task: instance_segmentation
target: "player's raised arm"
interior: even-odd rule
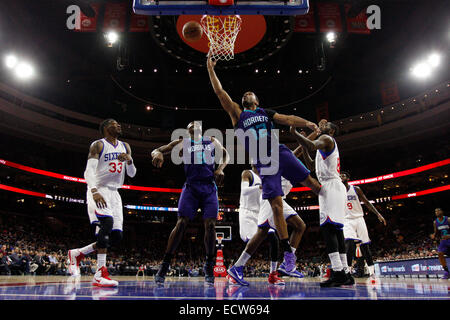
[[[221,84],[214,70],[215,64],[216,66],[216,61],[213,61],[209,56],[207,62],[207,67],[210,80],[214,90],[219,99],[221,104],[224,109],[230,116],[232,121],[233,127],[238,123],[239,117],[242,112],[238,104],[231,99],[227,92],[223,89]]]
[[[373,205],[366,197],[364,193],[362,191],[360,187],[356,186],[354,188],[357,193],[358,197],[364,202],[371,212],[372,212],[377,215],[378,218],[380,222],[382,222],[386,227],[386,221],[384,218],[377,210]]]
[[[133,178],[136,174],[137,170],[134,164],[133,160],[131,156],[131,149],[128,143],[126,142],[124,142],[125,148],[126,146],[127,153],[123,153],[118,156],[118,160],[122,162],[125,161],[126,161],[126,172],[129,177]]]
[[[97,189],[96,180],[96,171],[99,159],[100,154],[104,148],[103,144],[100,140],[91,144],[89,151],[87,165],[84,173],[84,177],[88,186],[88,190],[92,191],[93,198],[98,208],[106,208],[107,206],[106,202],[100,194]]]
[[[153,150],[151,154],[152,158],[152,163],[155,167],[160,168],[161,168],[164,161],[164,154],[172,151],[173,148],[183,141],[184,140],[180,138],[180,139],[172,141],[172,142],[166,145],[164,145],[158,148]]]
[[[330,136],[326,135],[322,135],[316,140],[311,140],[306,137],[305,137],[296,131],[295,127],[291,126],[290,129],[291,134],[293,134],[297,141],[299,143],[309,151],[323,150],[321,151],[327,152],[331,151],[334,147],[334,141]]]
[[[287,115],[278,113],[273,111],[274,113],[273,117],[272,118],[274,122],[290,127],[307,127],[317,133],[317,136],[320,135],[320,131],[318,127],[315,123],[294,115]]]
[[[228,164],[230,160],[230,157],[228,152],[223,146],[220,142],[220,141],[214,138],[211,138],[211,140],[214,145],[216,151],[216,155],[220,154],[220,160],[218,168],[215,171],[214,175],[218,186],[222,186],[223,184],[224,175],[223,171],[224,169]]]

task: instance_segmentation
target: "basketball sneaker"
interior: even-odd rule
[[[156,284],[158,284],[163,285],[165,281],[165,276],[169,269],[169,263],[167,262],[163,262],[160,267],[156,275],[155,276],[155,280]]]
[[[114,287],[118,286],[118,282],[109,278],[109,274],[106,267],[103,266],[99,269],[98,269],[94,276],[92,283],[93,286],[102,287]]]
[[[228,275],[232,278],[239,284],[245,286],[249,286],[249,282],[245,281],[243,278],[243,266],[235,267],[237,266],[233,266],[227,270]]]
[[[347,278],[345,283],[343,284],[346,285],[353,285],[355,284],[355,280],[354,279],[350,273],[351,272],[346,272],[348,273],[345,273],[346,278]]]
[[[214,267],[215,263],[213,262],[208,262],[208,260],[205,264],[203,269],[205,274],[205,282],[209,284],[214,284],[214,278],[215,280],[214,273]]]
[[[296,257],[294,253],[285,251],[287,252],[284,253],[284,260],[282,264],[284,264],[284,268],[287,272],[291,272],[295,270],[296,268]]]
[[[279,285],[285,285],[285,281],[280,278],[277,271],[274,271],[269,274],[268,281],[270,284]]]
[[[374,272],[372,275],[370,275],[367,281],[368,283],[375,284],[376,282],[376,276]]]
[[[230,277],[227,273],[226,278],[228,281],[228,283],[233,285],[238,284],[237,281],[236,281],[231,277]]]
[[[283,276],[289,276],[298,278],[302,278],[305,276],[295,268],[293,268],[295,269],[289,272],[286,269],[285,263],[283,260],[283,263],[281,263],[277,271],[279,271],[277,272]]]
[[[81,260],[84,258],[84,254],[79,251],[78,249],[73,249],[68,251],[69,265],[68,269],[69,273],[73,276],[77,276],[80,275],[80,269],[79,265]]]
[[[337,287],[345,284],[347,280],[347,277],[344,271],[335,271],[331,270],[331,273],[329,279],[325,281],[320,283],[320,287]]]
[[[445,271],[444,276],[443,275],[442,279],[449,279],[450,276],[448,271]]]

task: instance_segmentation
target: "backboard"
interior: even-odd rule
[[[147,15],[289,15],[287,16],[302,15],[308,13],[309,7],[309,0],[245,0],[233,0],[234,5],[222,6],[217,6],[209,5],[209,0],[187,0],[183,1],[169,0],[134,0],[133,9],[136,14]]]
[[[221,236],[223,237],[222,241],[231,241],[232,239],[231,226],[217,226],[217,224],[215,228],[216,230],[216,234]]]

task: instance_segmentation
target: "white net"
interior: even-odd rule
[[[219,16],[212,16],[204,15],[201,20],[202,28],[209,40],[209,46],[210,46],[208,55],[214,60],[224,60],[228,61],[234,59],[234,52],[235,42],[238,34],[241,29],[241,23],[242,21],[239,15]]]

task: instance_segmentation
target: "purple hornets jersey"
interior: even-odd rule
[[[206,137],[199,141],[195,141],[191,139],[183,139],[183,156],[184,168],[187,182],[214,182],[215,162],[215,150],[214,145],[209,137]]]
[[[439,219],[436,219],[436,226],[437,230],[441,233],[441,237],[450,234],[450,227],[449,223],[448,218],[449,217],[445,216],[443,217],[443,221],[440,222]]]
[[[243,142],[243,137],[239,137],[239,135],[237,135],[241,142],[244,146],[246,151],[249,153],[250,143],[255,143],[257,146],[257,153],[256,166],[262,165],[259,158],[259,148],[258,141],[263,138],[267,139],[267,146],[268,150],[267,155],[270,156],[271,154],[271,133],[274,128],[272,118],[275,112],[271,110],[265,110],[259,107],[254,110],[244,110],[240,115],[239,120],[234,130],[241,129],[246,133],[249,131],[253,134],[249,137],[245,137]],[[278,140],[278,137],[275,138]]]

